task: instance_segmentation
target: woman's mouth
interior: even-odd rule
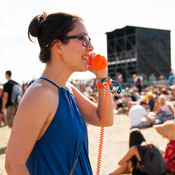
[[[89,60],[89,56],[82,56],[81,58],[87,61]]]

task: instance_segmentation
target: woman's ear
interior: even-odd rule
[[[60,54],[62,53],[61,45],[61,41],[57,40],[58,41],[54,40],[53,43],[53,47],[54,51]]]

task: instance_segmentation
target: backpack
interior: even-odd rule
[[[12,104],[18,105],[23,95],[22,89],[20,85],[18,84],[14,84],[12,88],[11,100]]]

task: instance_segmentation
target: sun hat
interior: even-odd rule
[[[167,136],[170,140],[175,140],[175,125],[174,121],[170,120],[166,121],[165,123],[158,125],[154,125],[154,127],[159,134],[163,136]]]

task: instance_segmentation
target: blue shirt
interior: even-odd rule
[[[75,161],[78,158],[75,168],[72,175],[92,175],[92,171],[89,159],[88,146],[88,142],[87,127],[85,122],[79,110],[78,106],[72,93],[70,93],[67,87],[65,89],[59,87],[51,81],[44,78],[40,78],[46,80],[50,82],[59,88],[59,104],[57,110],[53,119],[48,128],[44,134],[36,143],[27,161],[27,167],[31,175],[69,175]]]
[[[170,77],[169,75],[169,85],[173,85],[172,84],[174,77],[172,74]]]

